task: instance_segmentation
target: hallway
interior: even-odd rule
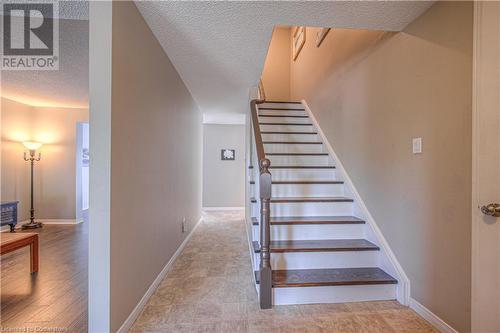
[[[247,237],[242,212],[211,212],[206,214],[189,242],[136,321],[131,332],[269,332],[385,332],[438,332],[414,312],[394,301],[336,304],[323,304],[276,306],[270,310],[260,310],[256,293],[253,283]]]

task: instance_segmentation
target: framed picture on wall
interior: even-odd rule
[[[225,161],[232,160],[230,161],[235,160],[235,150],[233,149],[221,149],[221,160]]]
[[[297,58],[305,43],[306,37],[306,27],[304,26],[300,26],[295,28],[293,36],[292,51],[293,60],[295,61]]]
[[[322,43],[325,38],[330,30],[332,29],[330,28],[323,28],[319,31],[317,32],[316,41],[316,47],[319,47]]]

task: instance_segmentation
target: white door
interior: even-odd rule
[[[474,89],[473,112],[473,206],[472,233],[472,332],[493,333],[500,332],[500,217],[489,216],[481,211],[481,206],[487,212],[486,207],[490,204],[500,204],[500,2],[475,1],[474,28]],[[489,210],[493,211],[495,207],[491,206]]]

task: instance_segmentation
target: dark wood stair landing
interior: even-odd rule
[[[329,240],[291,240],[271,241],[271,252],[274,253],[297,252],[334,252],[357,251],[378,251],[381,249],[374,244],[364,239],[333,239]],[[260,247],[258,242],[254,240],[253,245],[254,253],[260,253]]]
[[[378,267],[369,267],[367,268],[345,268],[323,269],[284,270],[273,270],[272,274],[273,288],[284,287],[308,287],[325,286],[370,285],[393,284],[397,284],[397,280]],[[255,273],[256,283],[260,282],[258,271]]]

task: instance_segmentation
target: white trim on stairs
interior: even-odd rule
[[[419,314],[423,318],[426,320],[441,332],[444,333],[459,333],[457,331],[436,315],[420,303],[413,298],[410,297],[409,303],[409,307]]]
[[[331,157],[334,159],[336,168],[343,176],[346,187],[350,192],[359,208],[361,214],[371,228],[381,250],[388,260],[391,267],[387,267],[387,265],[382,265],[382,268],[390,274],[394,274],[397,276],[393,276],[398,280],[397,295],[397,300],[404,305],[409,305],[410,299],[410,281],[396,257],[390,248],[389,245],[368,209],[349,176],[318,123],[314,115],[305,100],[301,100],[307,113],[310,117]]]
[[[165,277],[170,270],[173,264],[179,255],[180,255],[192,236],[199,225],[203,218],[201,217],[188,235],[165,266],[152,283],[146,292],[127,318],[118,330],[117,333],[124,333],[128,332],[137,318],[138,317],[150,298],[154,293],[161,282]]]
[[[245,210],[245,207],[243,206],[238,206],[236,207],[203,207],[202,210],[205,211],[229,211],[236,210],[240,211],[241,210]]]

